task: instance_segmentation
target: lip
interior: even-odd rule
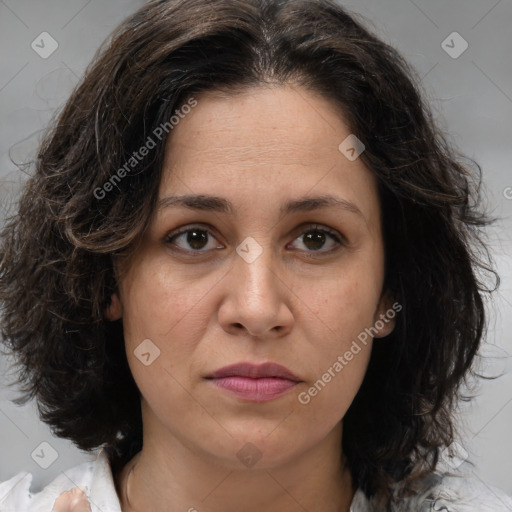
[[[245,400],[256,402],[264,402],[276,399],[286,393],[297,385],[301,380],[288,369],[275,363],[265,363],[258,365],[243,362],[245,363],[238,363],[219,369],[207,377],[214,385],[232,395]]]
[[[276,363],[269,362],[261,364],[254,364],[246,362],[240,362],[222,368],[214,372],[206,378],[212,378],[214,379],[228,377],[245,377],[253,379],[268,378],[279,378],[289,380],[289,381],[300,382],[300,379],[287,368]]]

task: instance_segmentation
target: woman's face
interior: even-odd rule
[[[381,298],[384,274],[384,257],[376,179],[360,160],[340,144],[352,133],[332,103],[302,88],[283,86],[271,88],[255,88],[227,98],[209,93],[196,97],[197,105],[170,131],[157,209],[141,244],[119,275],[119,293],[109,311],[109,319],[122,317],[129,365],[143,397],[142,409],[145,434],[162,443],[173,443],[227,467],[241,467],[241,456],[251,451],[261,469],[290,461],[341,430],[342,419],[362,383],[371,351],[371,340],[365,330],[378,324],[377,336],[385,336],[393,329],[393,321],[378,322],[391,306]],[[272,376],[258,382],[247,378],[209,379],[218,369],[241,362],[257,365],[271,361],[289,369],[299,383]],[[302,203],[316,197],[331,198],[332,203]],[[186,196],[201,196],[185,203],[172,200]]]

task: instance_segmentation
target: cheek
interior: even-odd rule
[[[154,401],[165,409],[168,405],[170,396],[176,397],[181,393],[177,382],[188,382],[194,369],[192,364],[194,352],[204,335],[212,313],[205,310],[209,304],[204,295],[215,282],[209,283],[208,279],[192,281],[183,273],[169,271],[169,266],[159,265],[157,260],[149,264],[138,264],[126,277],[120,290],[123,301],[123,325],[127,358],[133,376],[143,395],[149,400]]]
[[[367,328],[373,325],[375,313],[381,293],[382,281],[382,274],[378,265],[372,264],[366,259],[362,258],[342,268],[332,277],[324,279],[317,285],[314,294],[310,288],[301,291],[301,297],[308,298],[303,301],[311,313],[310,326],[315,331],[308,333],[311,339],[318,339],[318,328],[325,332],[326,340],[333,340],[338,349],[348,344]],[[307,321],[304,325],[309,329]],[[317,332],[316,337],[313,332]]]
[[[357,349],[340,351],[335,357],[326,364],[315,381],[308,383],[310,385],[298,399],[299,403],[305,407],[311,406],[331,416],[337,421],[342,417],[350,405],[364,379],[371,351],[371,342],[366,345],[359,344]]]
[[[361,254],[361,258],[354,258],[332,278],[322,280],[313,295],[310,290],[302,290],[302,296],[308,297],[308,307],[304,308],[305,316],[301,323],[306,332],[306,339],[311,340],[307,351],[310,355],[309,364],[311,369],[309,386],[298,400],[304,406],[315,410],[315,414],[325,415],[326,421],[338,421],[345,413],[356,394],[365,376],[372,348],[372,337],[365,330],[374,325],[374,315],[381,291],[382,281],[381,267],[376,263],[376,259]]]
[[[175,340],[177,344],[181,338],[176,332],[182,329],[183,324],[187,324],[188,339],[194,338],[194,333],[202,328],[200,320],[207,318],[201,312],[205,304],[204,297],[215,282],[207,279],[198,280],[187,277],[186,273],[177,271],[162,258],[144,264],[134,265],[135,269],[125,280],[126,285],[121,291],[123,299],[123,318],[126,342],[132,344],[146,338],[154,339],[155,343],[159,344],[168,345],[168,340]]]
[[[363,343],[354,338],[339,337],[336,343],[323,345],[321,357],[317,354],[310,359],[317,359],[317,370],[314,375],[297,394],[298,410],[306,420],[306,424],[316,425],[321,424],[328,430],[338,423],[345,415],[356,395],[362,383],[366,373],[371,353],[372,343],[370,339]],[[310,434],[315,436],[314,427]]]

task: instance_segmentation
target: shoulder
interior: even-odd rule
[[[30,491],[33,475],[27,472],[21,472],[9,479],[0,483],[0,512],[52,512],[56,499],[63,494],[77,488],[83,490],[93,512],[99,511],[106,512],[121,512],[108,459],[104,451],[100,449],[95,460],[83,463],[64,471],[39,492],[35,493]]]
[[[432,503],[431,508],[434,510],[445,510],[448,512],[512,512],[512,497],[507,494],[502,490],[483,481],[476,474],[462,474],[446,473],[440,475],[439,483],[432,489],[432,496],[429,501]]]
[[[512,512],[512,497],[508,495],[502,490],[486,483],[474,474],[443,472],[435,472],[428,475],[422,480],[421,491],[411,497],[394,501],[390,510],[394,512],[431,512],[435,511],[450,512]],[[380,512],[372,499],[368,499],[359,488],[352,504],[351,512]]]

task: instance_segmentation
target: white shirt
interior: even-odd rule
[[[114,480],[107,456],[103,449],[99,449],[95,460],[83,463],[63,472],[39,492],[33,494],[30,490],[33,475],[27,472],[21,472],[10,479],[0,483],[0,512],[52,512],[55,501],[62,493],[78,487],[84,489],[91,508],[91,512],[122,512],[114,484]],[[453,512],[512,512],[512,498],[499,489],[484,483],[474,476],[451,477],[434,473],[425,492],[420,495],[395,505],[394,512],[430,512],[434,511]],[[374,512],[373,507],[360,488],[358,489],[351,504],[350,512]],[[196,505],[197,512],[201,512],[200,504]]]

